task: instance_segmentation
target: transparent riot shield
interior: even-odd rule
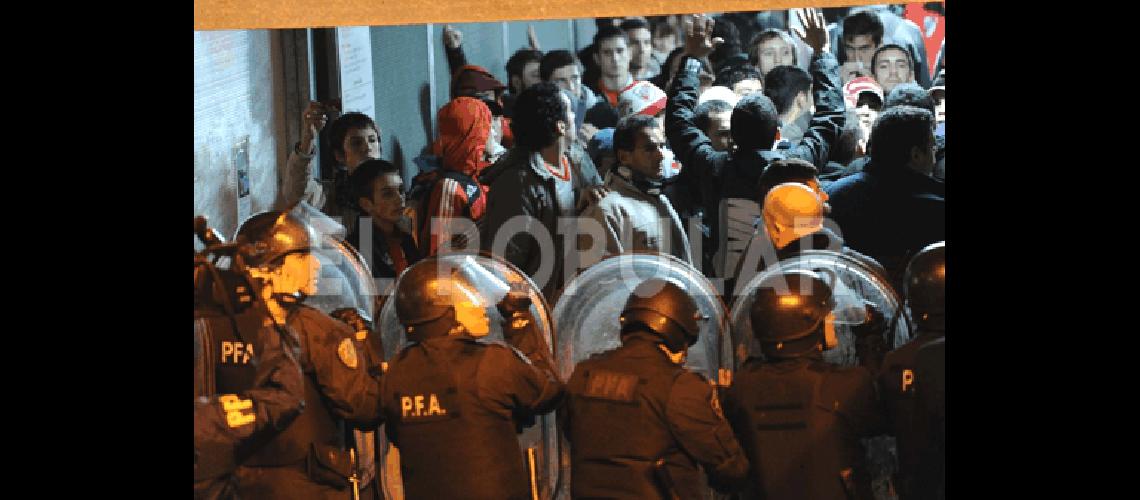
[[[843,366],[853,366],[859,363],[855,351],[855,343],[851,328],[864,322],[864,303],[870,303],[885,315],[888,329],[883,333],[886,344],[891,349],[899,347],[910,339],[910,328],[906,316],[900,314],[901,299],[886,277],[856,259],[841,253],[825,250],[808,250],[794,257],[784,260],[756,274],[744,287],[731,309],[732,341],[738,366],[749,356],[761,357],[758,344],[754,337],[749,313],[758,284],[769,276],[787,271],[800,270],[809,270],[821,273],[827,281],[834,283],[833,291],[839,347],[824,352],[824,360]]]
[[[554,310],[554,323],[558,335],[555,350],[560,375],[564,380],[568,379],[577,363],[593,354],[621,346],[619,318],[622,308],[635,287],[644,281],[653,278],[667,279],[675,282],[691,294],[703,314],[709,318],[703,325],[698,341],[690,348],[685,366],[715,381],[720,368],[732,369],[731,344],[728,337],[729,330],[723,302],[706,278],[692,266],[673,256],[653,253],[637,253],[611,256],[586,269],[565,286],[559,295]]]
[[[306,203],[301,202],[290,211],[310,227],[314,239],[311,246],[311,253],[318,258],[321,268],[316,293],[305,300],[305,304],[329,314],[338,309],[351,307],[358,309],[368,321],[376,317],[375,303],[379,292],[367,263],[356,249],[344,241],[343,227],[333,219],[314,209]]]
[[[759,283],[769,276],[786,271],[809,270],[820,273],[832,285],[838,347],[823,352],[825,361],[843,366],[859,365],[852,328],[865,320],[864,303],[870,303],[883,313],[886,322],[883,335],[886,346],[891,350],[905,344],[910,338],[911,329],[908,318],[901,310],[901,299],[886,277],[848,255],[826,250],[810,250],[785,260],[756,274],[743,289],[731,309],[732,340],[738,365],[750,356],[763,357],[753,334],[749,312]],[[894,442],[890,436],[864,440],[866,468],[871,476],[875,498],[881,500],[893,499],[888,486],[891,474],[897,469]]]
[[[712,380],[717,380],[719,368],[733,369],[732,347],[723,301],[705,277],[692,266],[673,256],[653,253],[637,253],[611,256],[586,269],[565,286],[559,295],[554,310],[554,320],[557,336],[555,354],[560,375],[564,381],[569,379],[576,364],[594,354],[621,346],[619,316],[633,289],[646,280],[654,278],[666,279],[679,285],[693,297],[702,314],[710,319],[702,322],[702,328],[696,344],[689,348],[685,366]],[[563,476],[568,488],[570,475],[570,458],[567,446],[562,457]]]
[[[497,257],[458,253],[453,253],[426,259],[408,268],[384,294],[393,295],[407,271],[417,266],[437,266],[443,276],[457,271],[481,296],[473,303],[483,304],[492,327],[487,339],[504,341],[502,326],[505,320],[495,306],[506,296],[512,285],[525,287],[531,300],[530,311],[536,320],[536,325],[548,346],[554,345],[554,328],[550,310],[540,290],[527,275],[508,262]],[[560,487],[568,493],[569,483],[559,483],[559,442],[554,412],[537,418],[537,423],[523,431],[518,437],[530,477],[528,479],[540,499],[554,499]],[[407,344],[403,329],[397,317],[394,297],[385,301],[380,311],[378,323],[384,346],[386,359],[393,359]],[[397,453],[384,453],[386,463],[382,477],[386,498],[404,498]],[[388,447],[386,439],[381,435],[381,442]]]

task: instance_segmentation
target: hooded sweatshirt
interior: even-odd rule
[[[469,215],[472,220],[479,221],[485,212],[487,187],[478,182],[477,177],[488,164],[484,159],[484,153],[491,130],[491,112],[480,100],[468,97],[457,97],[439,110],[438,117],[439,136],[432,145],[432,153],[440,159],[444,171],[456,172],[471,178],[474,185],[466,186],[452,178],[445,176],[436,183],[428,197],[427,217],[460,217]],[[441,241],[447,241],[451,236],[446,227],[438,234],[431,234],[430,218],[423,226],[421,240],[427,244],[427,255],[434,255]],[[475,189],[481,190],[480,196],[473,204],[468,202],[476,195]]]

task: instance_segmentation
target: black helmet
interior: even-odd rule
[[[673,352],[677,352],[696,343],[700,332],[700,320],[707,319],[700,311],[695,301],[682,287],[669,280],[653,278],[640,283],[630,295],[621,314],[620,320],[624,333],[628,325],[638,323],[662,337],[666,346]]]
[[[433,257],[422,261],[411,267],[401,275],[396,291],[395,302],[397,317],[402,325],[409,340],[417,341],[432,337],[446,335],[457,323],[456,308],[466,301],[475,307],[486,308],[488,304],[480,292],[464,275],[459,267],[449,266],[441,267],[437,258]]]
[[[767,355],[791,357],[808,353],[824,340],[822,333],[826,317],[835,306],[831,288],[822,276],[812,271],[797,270],[767,276],[758,285],[750,311],[750,318],[754,336],[760,341],[763,352]]]
[[[904,275],[903,291],[912,314],[920,324],[926,323],[933,317],[941,318],[944,313],[946,265],[945,258],[945,241],[940,241],[927,246],[923,249],[910,260]]]
[[[242,223],[235,236],[235,242],[250,244],[250,250],[245,253],[245,263],[250,266],[259,267],[272,263],[291,253],[310,252],[313,238],[307,225],[289,212],[279,211],[270,211],[253,215]]]

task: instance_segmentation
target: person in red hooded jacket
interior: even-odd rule
[[[432,218],[451,218],[466,217],[476,222],[480,220],[485,212],[487,187],[478,181],[477,177],[490,163],[486,153],[491,135],[491,110],[478,98],[461,96],[455,98],[439,110],[437,119],[439,136],[431,146],[432,154],[439,159],[439,168],[419,175],[412,183],[426,187],[431,184],[421,211],[421,220],[416,221],[420,236],[420,241],[426,255],[436,255],[440,243],[451,239],[456,228],[444,223],[436,231],[432,226]]]

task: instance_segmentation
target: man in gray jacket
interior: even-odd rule
[[[637,251],[653,251],[675,256],[692,265],[691,249],[680,219],[668,199],[662,192],[664,133],[654,117],[640,114],[633,114],[621,120],[614,134],[614,146],[619,163],[607,178],[608,194],[598,202],[589,207],[581,214],[598,222],[605,231],[605,256]],[[587,240],[590,235],[579,235],[579,248],[588,248]]]

